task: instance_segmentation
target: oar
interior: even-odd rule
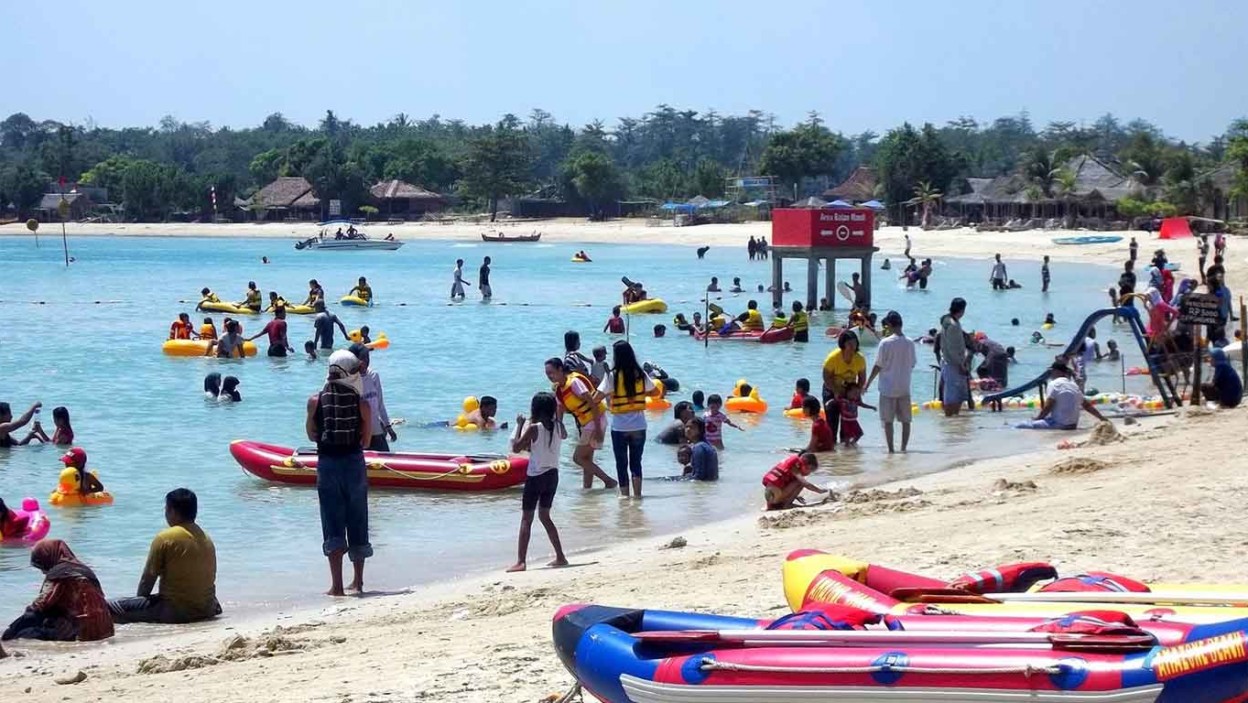
[[[792,630],[688,630],[684,631],[656,631],[633,633],[634,637],[644,642],[697,643],[719,643],[749,647],[784,646],[836,646],[845,647],[882,645],[886,646],[913,645],[1044,645],[1069,649],[1076,648],[1149,649],[1157,643],[1152,635],[1098,635],[1031,632],[901,631],[858,631]]]
[[[1016,593],[994,593],[984,594],[985,598],[1001,602],[1082,603],[1138,604],[1212,605],[1219,606],[1248,607],[1248,593],[1228,593],[1192,591],[1188,592],[1166,592],[1038,592]]]

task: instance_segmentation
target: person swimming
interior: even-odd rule
[[[887,258],[885,258],[881,266],[881,270],[891,270],[892,266],[890,260]]]
[[[744,292],[742,287],[740,278],[734,276],[732,286],[729,291],[731,293],[740,293]]]

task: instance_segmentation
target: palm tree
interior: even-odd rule
[[[1045,197],[1051,196],[1054,180],[1060,169],[1055,165],[1052,153],[1038,147],[1033,151],[1024,167],[1025,175],[1029,181],[1039,187]]]
[[[1067,169],[1061,168],[1056,175],[1057,192],[1059,196],[1065,204],[1065,214],[1063,226],[1069,228],[1073,226],[1073,219],[1071,211],[1071,206],[1074,199],[1077,182],[1077,177],[1075,173]]]
[[[921,181],[914,189],[915,197],[906,202],[907,205],[916,205],[922,207],[921,226],[924,230],[929,227],[931,210],[933,205],[941,200],[943,196],[941,192],[937,189],[928,181]]]

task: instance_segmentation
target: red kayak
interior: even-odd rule
[[[713,332],[709,334],[710,341],[736,341],[755,342],[765,344],[791,341],[794,336],[794,329],[789,327],[774,328],[763,331],[740,331],[727,335],[721,335]],[[698,341],[703,341],[709,338],[706,334],[695,332],[692,336]]]
[[[522,456],[480,455],[473,456],[441,454],[365,451],[369,486],[376,487],[422,490],[485,491],[503,489],[524,483],[528,459]],[[234,440],[230,446],[231,454],[244,470],[262,479],[278,483],[315,486],[317,459],[316,451],[309,449],[295,449],[245,440]]]

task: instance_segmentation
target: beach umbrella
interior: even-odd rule
[[[827,203],[825,207],[836,208],[845,208],[852,207],[851,203],[847,202],[843,200],[838,199],[828,203]]]
[[[871,200],[860,204],[862,205],[860,206],[876,210],[881,210],[885,209],[885,205],[881,202],[877,200]]]

